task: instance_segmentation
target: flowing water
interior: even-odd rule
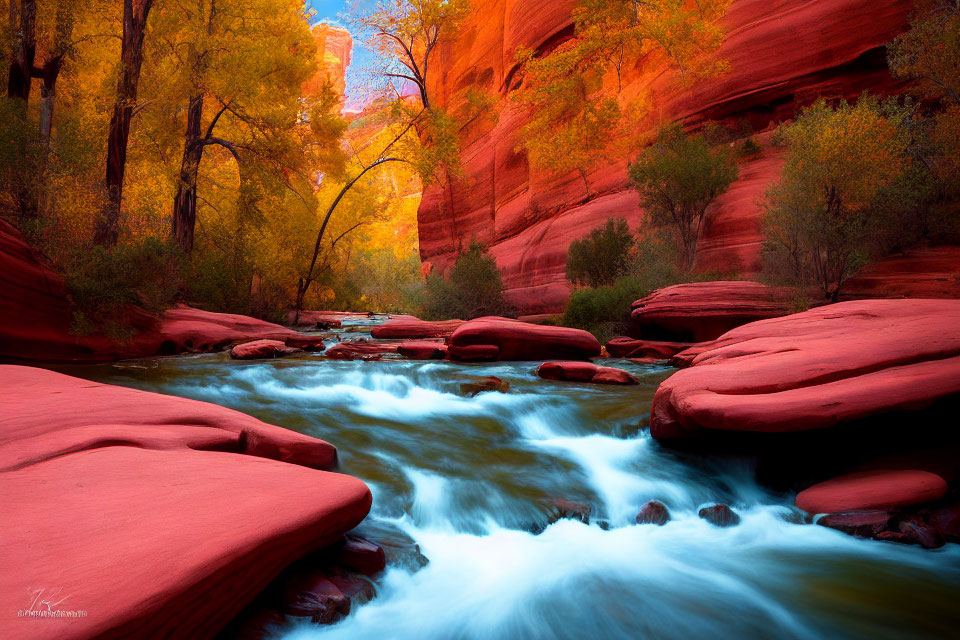
[[[956,638],[960,623],[960,545],[934,551],[858,539],[806,522],[792,506],[793,495],[772,493],[756,483],[750,460],[701,458],[669,451],[651,439],[645,427],[654,391],[671,369],[613,360],[642,380],[638,387],[608,387],[544,381],[535,376],[535,363],[465,365],[443,362],[343,362],[305,355],[270,362],[242,363],[217,354],[68,368],[67,373],[121,385],[214,402],[336,444],[342,471],[366,480],[374,495],[373,511],[358,532],[386,546],[390,563],[373,601],[358,607],[341,623],[328,627],[296,622],[276,633],[287,640],[334,638],[392,639],[633,638]],[[696,517],[698,507],[717,501],[729,504],[743,517],[740,526],[721,530]],[[668,505],[673,520],[663,527],[633,524],[639,506],[653,498]],[[557,498],[594,506],[590,525],[571,519],[550,523]],[[465,395],[459,384],[492,374],[510,382],[510,391]]]

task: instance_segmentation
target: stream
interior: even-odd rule
[[[535,376],[536,363],[465,364],[396,360],[343,362],[305,354],[274,361],[237,362],[224,353],[160,358],[92,366],[57,367],[63,372],[99,381],[212,402],[248,413],[268,422],[324,439],[338,446],[341,471],[364,479],[374,494],[372,513],[357,531],[387,548],[389,564],[372,601],[356,607],[341,623],[324,628],[304,620],[278,630],[276,637],[291,640],[331,638],[367,639],[730,638],[955,638],[960,621],[960,546],[952,544],[935,551],[859,539],[806,523],[789,494],[774,493],[756,483],[751,459],[707,459],[662,448],[646,430],[653,393],[672,368],[613,360],[603,363],[627,369],[642,381],[638,387],[614,387],[545,381]],[[743,518],[740,525],[722,530],[697,517],[697,508],[718,501],[731,505]],[[672,520],[663,527],[633,524],[639,507],[652,498],[667,504]],[[568,519],[550,523],[556,499],[594,506],[590,524]],[[510,382],[509,392],[462,393],[459,385],[489,374]]]

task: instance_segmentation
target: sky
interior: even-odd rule
[[[347,109],[356,108],[358,104],[358,92],[356,88],[360,80],[360,70],[365,67],[373,60],[373,53],[363,46],[358,40],[356,34],[352,34],[354,38],[354,42],[351,65],[347,72],[347,90],[348,98]],[[329,24],[349,28],[344,17],[340,17],[341,13],[346,11],[346,0],[306,0],[306,5],[316,10],[316,15],[312,22],[317,23],[323,22]]]

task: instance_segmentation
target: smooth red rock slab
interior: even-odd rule
[[[627,371],[610,367],[601,367],[589,362],[571,361],[555,361],[541,364],[537,370],[538,375],[544,379],[575,382],[584,382],[598,384],[633,385],[638,383],[637,379]]]
[[[397,353],[411,359],[423,360],[438,359],[444,359],[447,354],[447,348],[445,344],[437,342],[417,341],[412,341],[399,344],[396,349]]]
[[[610,356],[616,358],[651,358],[663,360],[668,359],[691,346],[691,343],[639,340],[624,336],[613,339],[606,343],[605,348]]]
[[[786,289],[774,288],[752,281],[716,281],[676,285],[658,290],[632,304],[630,332],[632,338],[650,340],[669,340],[681,342],[700,342],[714,339],[733,328],[759,320],[786,315],[791,309],[790,293]]]
[[[891,256],[869,264],[843,285],[842,296],[855,298],[874,297],[951,298],[960,298],[960,246],[941,246],[910,249],[903,255]]]
[[[324,354],[328,358],[340,360],[379,360],[386,354],[397,353],[400,342],[374,342],[361,338],[357,339],[338,343],[327,349]]]
[[[0,616],[0,638],[41,639],[212,637],[293,561],[336,541],[362,520],[370,508],[371,494],[361,480],[321,470],[335,464],[337,450],[326,442],[264,423],[250,416],[211,404],[97,383],[31,367],[0,366],[0,494],[3,498],[3,517],[0,521],[0,599],[12,608],[9,615]],[[42,590],[33,607],[86,612],[85,617],[36,620],[16,615],[18,609],[29,610],[36,589]]]
[[[568,360],[585,360],[600,354],[601,346],[593,335],[583,330],[530,324],[507,319],[490,317],[468,321],[455,330],[449,340],[448,356],[454,360],[467,360],[474,356],[477,347],[495,347],[497,351],[492,359],[508,361],[561,359]],[[492,348],[488,353],[493,354]]]
[[[211,312],[184,306],[179,306],[163,312],[158,330],[163,341],[160,352],[171,353],[218,351],[236,342],[265,339],[282,341],[302,334],[276,324],[242,315]]]
[[[233,347],[230,352],[231,358],[236,359],[259,359],[276,358],[300,352],[299,348],[287,346],[285,342],[274,340],[257,340],[254,341],[242,343]]]
[[[844,475],[812,486],[797,495],[795,503],[799,508],[810,513],[832,513],[851,510],[882,509],[928,503],[942,498],[948,490],[946,481],[938,475],[922,470],[874,470]]]
[[[448,359],[464,362],[488,362],[497,360],[500,353],[500,349],[497,345],[478,344],[474,345],[458,346],[448,345]]]
[[[427,321],[411,316],[399,316],[371,329],[371,335],[376,339],[407,339],[430,338],[445,338],[451,335],[464,321],[456,319],[439,321]]]
[[[761,432],[788,432],[828,428],[900,411],[920,412],[938,403],[950,404],[960,399],[960,301],[956,300],[857,300],[821,307],[789,316],[761,321],[734,329],[708,345],[700,345],[689,366],[662,382],[655,396],[651,416],[651,434],[658,439],[685,438],[702,429]]]

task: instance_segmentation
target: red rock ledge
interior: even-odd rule
[[[512,361],[561,359],[566,360],[585,360],[600,355],[601,347],[596,338],[588,332],[571,328],[536,325],[499,317],[483,317],[466,322],[457,328],[449,338],[448,356],[451,360],[472,361]]]
[[[733,328],[755,321],[789,314],[791,306],[791,292],[752,281],[715,281],[675,285],[660,289],[632,304],[630,336],[637,339],[685,342],[699,342],[714,339]]]
[[[960,300],[900,299],[843,302],[784,317],[756,322],[729,331],[711,344],[698,346],[690,367],[677,372],[661,384],[654,399],[651,417],[651,434],[658,439],[684,438],[702,429],[759,432],[792,432],[832,427],[900,411],[920,412],[939,402],[960,403]]]
[[[336,449],[326,442],[264,423],[249,416],[211,404],[91,382],[40,369],[0,365],[0,494],[3,500],[0,596],[12,609],[0,617],[0,638],[26,638],[212,637],[288,565],[304,555],[336,541],[365,517],[372,501],[369,489],[358,479],[322,470],[336,463]],[[87,612],[85,616],[42,619],[16,613],[47,608],[47,600],[51,610]]]

